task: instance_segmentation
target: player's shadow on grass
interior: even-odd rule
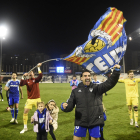
[[[133,128],[135,129],[133,133],[127,134],[113,134],[117,137],[116,138],[115,140],[140,140],[140,130],[137,128]]]
[[[9,112],[5,109],[3,110],[1,110],[0,113],[7,112]]]

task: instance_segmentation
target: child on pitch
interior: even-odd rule
[[[34,123],[34,132],[38,133],[37,134],[37,140],[47,140],[47,133],[49,130],[49,123],[52,124],[53,120],[51,116],[50,115],[49,111],[45,108],[45,106],[44,102],[38,102],[37,105],[37,109],[34,114],[31,118],[31,123]]]
[[[51,117],[53,118],[53,122],[49,124],[50,131],[49,132],[51,136],[53,139],[54,140],[56,140],[55,136],[53,132],[53,129],[55,131],[58,127],[58,123],[57,122],[59,109],[56,105],[56,102],[54,100],[50,100],[46,105],[46,107],[50,112]]]

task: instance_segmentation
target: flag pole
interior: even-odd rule
[[[56,60],[57,61],[62,60],[62,58],[54,58],[56,59],[51,59],[41,62],[42,64],[50,61]],[[29,73],[37,67],[37,65],[31,69],[28,73]]]

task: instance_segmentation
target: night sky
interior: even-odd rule
[[[116,1],[111,0],[111,2],[103,0],[104,1],[88,1],[82,2],[77,0],[73,1],[66,0],[62,1],[50,0],[42,2],[38,1],[36,2],[18,3],[14,2],[2,4],[1,2],[0,6],[0,25],[6,24],[9,33],[6,38],[3,42],[3,53],[11,53],[20,54],[24,53],[35,52],[44,53],[49,55],[53,58],[59,57],[62,54],[70,54],[70,50],[74,50],[78,46],[84,43],[87,39],[89,33],[92,28],[97,21],[106,11],[108,7],[115,7],[119,10],[123,11],[125,17],[127,21],[126,26],[126,31],[127,35],[128,35],[135,30],[140,27],[140,2],[130,1],[123,0],[121,1]],[[124,3],[122,1],[126,1]]]

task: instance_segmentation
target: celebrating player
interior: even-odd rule
[[[69,99],[68,98],[67,103],[63,103],[61,104],[61,108],[64,112],[68,112],[72,111],[76,104],[75,115],[75,127],[73,140],[81,140],[81,137],[86,137],[86,132],[88,128],[91,138],[91,140],[98,140],[98,139],[100,136],[100,126],[104,124],[103,110],[102,101],[101,96],[102,98],[102,94],[108,90],[109,90],[115,86],[118,80],[120,73],[120,68],[119,64],[114,66],[115,70],[114,69],[113,73],[109,79],[105,82],[97,85],[94,85],[91,81],[91,76],[90,72],[86,71],[82,73],[82,82],[84,83],[80,83],[76,89],[72,90],[72,92]]]
[[[120,79],[117,81],[125,83],[126,95],[126,100],[129,112],[130,121],[130,125],[133,125],[133,119],[132,110],[132,106],[134,109],[134,115],[135,123],[135,127],[139,127],[138,124],[138,95],[139,97],[138,92],[138,82],[140,82],[140,78],[134,78],[134,74],[132,70],[131,70],[127,72],[128,76],[128,79]]]
[[[21,100],[23,97],[22,88],[18,85],[20,85],[20,82],[17,78],[17,74],[18,73],[14,72],[12,74],[12,80],[10,80],[6,83],[6,87],[5,85],[4,90],[8,91],[9,89],[9,106],[10,104],[12,118],[10,122],[14,122],[15,120],[15,123],[18,123],[17,119],[18,111],[19,97],[19,88],[20,90],[21,96]],[[14,104],[15,106],[15,112],[14,109]],[[14,116],[15,113],[15,118]]]
[[[23,117],[24,127],[24,129],[19,133],[23,133],[28,130],[27,127],[28,113],[30,109],[32,109],[33,104],[36,108],[37,110],[37,102],[41,102],[40,94],[39,85],[40,80],[41,82],[42,77],[42,73],[40,69],[40,66],[43,64],[41,63],[40,63],[36,66],[38,66],[38,70],[39,76],[36,78],[34,78],[34,74],[32,70],[30,73],[25,73],[22,78],[20,84],[20,86],[24,86],[25,84],[27,86],[27,90],[28,98],[25,104]],[[25,78],[28,74],[29,79],[24,80],[24,76]]]

